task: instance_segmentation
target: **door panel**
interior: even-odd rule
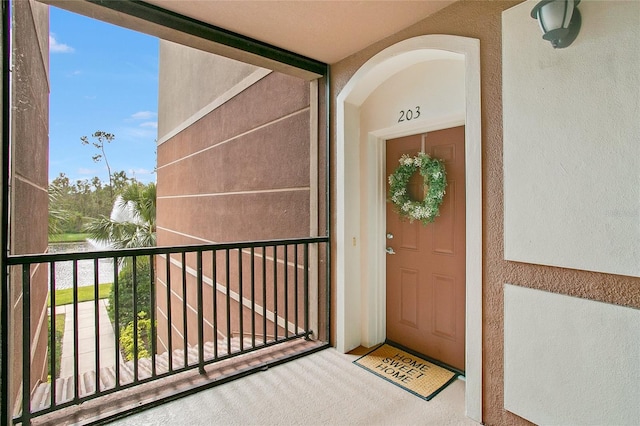
[[[440,207],[441,215],[435,220],[439,223],[433,227],[432,232],[433,237],[432,248],[434,255],[455,255],[455,240],[456,234],[454,214],[442,214],[442,212],[455,211],[455,206],[450,205],[455,202],[456,186],[456,182],[447,182],[446,194]]]
[[[454,128],[395,139],[387,141],[386,162],[387,176],[396,169],[400,157],[404,154],[413,156],[423,149],[431,156],[445,161],[448,182],[444,199],[435,222],[427,225],[403,219],[395,212],[392,203],[387,203],[387,232],[394,236],[388,240],[388,246],[393,248],[396,254],[387,256],[387,338],[459,369],[464,370],[465,306],[465,196],[464,181],[464,126]],[[422,199],[422,177],[416,173],[409,182],[409,192],[413,197]]]
[[[418,328],[418,308],[419,304],[418,297],[418,274],[416,270],[403,269],[401,272],[400,294],[401,302],[401,322],[405,325],[415,328]]]

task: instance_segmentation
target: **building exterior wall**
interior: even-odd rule
[[[159,110],[158,123],[158,137],[161,142],[199,111],[222,96],[228,89],[237,85],[245,78],[259,68],[254,66],[160,39],[159,50],[159,62],[164,65],[159,69],[159,105],[167,106]],[[198,86],[198,90],[193,89]]]
[[[30,0],[13,2],[13,26],[12,124],[12,167],[10,201],[11,221],[10,254],[46,253],[48,240],[48,100],[49,90],[48,67],[48,6]],[[47,380],[47,320],[48,271],[45,266],[39,265],[31,268],[31,333],[32,349],[31,390],[40,382]],[[21,330],[23,305],[22,276],[14,269],[11,276],[13,348],[22,348]],[[12,383],[12,402],[20,394],[21,374],[15,374]],[[12,372],[22,372],[21,350],[15,350],[12,365]]]
[[[503,107],[505,168],[505,256],[508,260],[640,277],[640,143],[629,143],[640,139],[640,43],[640,4],[636,2],[586,2],[578,6],[584,21],[579,36],[570,47],[559,50],[549,49],[548,44],[540,41],[541,32],[529,14],[534,5],[529,1],[504,11],[503,18]],[[550,102],[549,93],[555,94]]]
[[[185,56],[179,47],[173,45],[167,50],[161,42],[159,124],[157,221],[157,240],[159,246],[281,239],[309,236],[311,231],[312,182],[310,176],[310,130],[312,109],[310,105],[311,83],[300,79],[242,64],[209,54],[190,54],[188,62],[201,71],[196,78],[187,78],[180,84],[162,84],[166,77],[179,78],[175,68],[184,69],[186,64],[171,58]],[[224,270],[225,254],[217,253],[217,276],[212,280],[212,259],[210,254],[203,260],[205,281],[204,296],[204,317],[212,321],[213,281],[223,287],[230,281],[232,292],[238,293],[238,256],[235,252],[230,255],[230,270],[228,278]],[[187,330],[195,330],[196,312],[196,276],[189,273],[186,293],[188,316]],[[158,297],[159,351],[166,349],[167,323],[167,298]],[[182,318],[183,288],[172,283],[172,318]],[[235,298],[231,304],[231,334],[239,334],[239,305]],[[157,294],[167,295],[167,271],[160,267],[158,271]],[[173,346],[178,348],[183,339],[182,321],[173,321]],[[171,283],[180,282],[179,271],[182,260],[175,258],[171,272]],[[223,309],[218,309],[218,328],[226,334],[226,316]],[[263,254],[267,259],[267,277],[273,276],[273,252]],[[274,298],[271,290],[265,302],[258,294],[256,302],[272,309]],[[283,250],[276,254],[280,276],[284,273]],[[197,93],[200,103],[184,105],[190,93]],[[214,336],[210,324],[205,330],[205,341],[225,336]],[[244,252],[242,262],[247,271],[250,266],[249,254]],[[218,307],[225,306],[224,295],[217,291]],[[283,288],[278,288],[279,307],[284,303]],[[192,344],[196,342],[197,335],[188,331],[188,341]],[[244,294],[250,294],[249,281],[243,280]],[[195,259],[188,258],[185,264],[195,269]],[[245,323],[249,323],[251,314],[244,310]],[[181,87],[182,96],[173,96],[177,87]],[[270,320],[269,335],[274,333],[273,324]],[[164,116],[173,124],[161,123]],[[289,273],[294,274],[293,266],[288,265]],[[211,79],[215,84],[199,83]],[[175,117],[174,109],[181,112]]]
[[[567,49],[555,50],[540,38],[540,31],[530,13],[536,2],[528,1],[503,12],[503,110],[505,259],[514,261],[640,277],[640,144],[640,73],[640,2],[582,2],[579,6],[583,24],[577,39]],[[505,408],[538,424],[563,423],[635,424],[640,417],[640,386],[640,310],[625,306],[613,305],[505,284]],[[541,389],[539,398],[525,397],[521,389]],[[604,359],[616,359],[605,369],[593,368]],[[632,285],[619,299],[637,294]],[[544,348],[544,357],[534,351],[536,347]]]
[[[543,290],[554,294],[574,296],[591,301],[604,302],[635,309],[640,308],[640,283],[638,278],[557,267],[544,266],[505,260],[504,247],[503,145],[502,98],[502,12],[520,2],[481,2],[461,1],[408,28],[357,53],[331,66],[332,92],[335,97],[359,68],[368,60],[383,49],[403,40],[427,34],[448,34],[475,38],[480,40],[481,62],[481,77],[483,213],[483,277],[483,421],[488,424],[526,424],[527,421],[505,409],[504,394],[504,334],[505,282],[528,289]],[[336,99],[332,97],[332,144],[336,141]],[[331,299],[336,301],[335,288]],[[335,304],[333,308],[335,328]]]

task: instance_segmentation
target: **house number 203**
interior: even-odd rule
[[[405,121],[411,121],[411,120],[419,118],[421,114],[420,110],[420,106],[417,106],[413,109],[401,110],[400,112],[400,116],[398,120],[398,123]]]

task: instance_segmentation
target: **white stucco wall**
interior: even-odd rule
[[[419,122],[440,123],[447,125],[452,121],[463,122],[465,112],[464,59],[460,54],[458,59],[447,59],[435,60],[419,63],[397,73],[391,77],[372,92],[361,106],[361,127],[368,132],[386,133],[388,128],[406,132],[403,127],[415,125]],[[403,122],[399,122],[400,118],[403,110]]]
[[[582,16],[582,28],[575,42],[567,48],[555,50],[544,40],[536,21],[528,16],[537,0],[520,4],[503,13],[504,198],[505,259],[510,260],[640,277],[640,1],[582,1],[579,6]]]
[[[640,310],[505,284],[504,291],[504,404],[506,409],[537,424],[550,425],[637,425],[640,417]]]

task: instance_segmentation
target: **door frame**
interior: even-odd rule
[[[478,422],[482,422],[482,186],[480,80],[480,57],[479,40],[465,37],[445,35],[426,35],[405,40],[383,50],[361,66],[338,95],[336,108],[337,130],[336,165],[336,346],[339,351],[346,352],[361,345],[369,347],[382,342],[386,335],[386,262],[385,258],[386,204],[384,152],[386,139],[462,125],[465,125],[466,237],[466,335],[465,342],[466,362],[465,410],[467,416]],[[383,129],[361,129],[359,108],[367,97],[394,73],[430,59],[442,59],[460,56],[464,61],[465,113],[430,120],[416,121],[409,125],[395,126]]]

